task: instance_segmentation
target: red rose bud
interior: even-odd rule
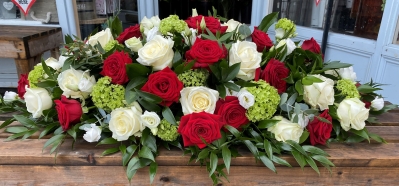
[[[279,94],[284,93],[287,87],[286,82],[284,79],[288,77],[290,72],[288,68],[285,67],[284,63],[272,58],[267,64],[260,76],[261,77],[259,78],[264,80],[277,89]]]
[[[180,92],[183,88],[183,84],[178,78],[176,74],[168,67],[167,67],[162,70],[154,73],[149,76],[148,80],[145,84],[141,89],[143,91],[154,94],[161,98],[162,98],[161,106],[162,105],[168,107],[174,102],[178,102],[180,96]]]
[[[220,116],[204,112],[194,113],[182,116],[180,122],[178,132],[182,135],[184,146],[192,146],[196,145],[201,149],[207,146],[206,145],[202,140],[203,140],[207,143],[211,143],[216,140],[221,138],[221,134],[220,131],[224,124],[223,123]]]
[[[309,40],[305,40],[302,45],[301,48],[304,50],[308,50],[314,53],[320,54],[321,52],[320,46],[314,38],[313,37]]]
[[[116,51],[104,60],[103,70],[100,73],[101,75],[110,77],[112,79],[112,83],[117,84],[123,85],[129,81],[128,76],[126,70],[126,64],[131,64],[132,60],[129,56],[129,54],[122,52]]]
[[[312,145],[321,144],[321,145],[325,145],[327,140],[331,137],[330,136],[332,129],[332,118],[328,113],[328,109],[326,109],[318,116],[327,120],[331,122],[330,123],[326,123],[322,121],[321,121],[316,117],[314,117],[313,121],[308,124],[307,129],[309,131],[310,135],[310,141]]]
[[[256,27],[254,27],[254,30],[251,36],[252,37],[252,41],[256,44],[258,53],[259,52],[262,52],[266,47],[267,51],[269,49],[273,46],[273,44],[267,33],[264,32],[260,30]]]
[[[63,95],[62,95],[60,100],[55,100],[56,107],[55,107],[57,111],[60,124],[65,132],[66,131],[67,131],[72,125],[80,122],[80,119],[83,113],[80,102],[77,101],[72,99],[68,99]]]
[[[208,66],[213,64],[217,62],[221,59],[226,57],[226,53],[225,52],[226,48],[225,47],[221,48],[218,43],[217,41],[209,40],[203,40],[199,38],[197,38],[191,49],[186,52],[185,56],[188,61],[195,60],[194,68],[207,68]]]
[[[126,40],[131,38],[134,37],[139,38],[141,37],[140,26],[141,25],[137,24],[134,26],[130,26],[130,27],[125,29],[118,37],[116,40],[121,44],[123,44]]]
[[[26,74],[21,74],[20,79],[19,79],[17,88],[18,96],[22,99],[24,99],[24,95],[26,92],[26,87],[25,87],[27,84],[28,88],[30,87],[29,84],[28,75]]]
[[[246,116],[246,109],[239,104],[239,101],[237,97],[233,96],[226,96],[224,100],[223,99],[219,99],[216,104],[215,114],[220,115],[222,120],[224,124],[227,124],[232,126],[237,129],[238,129],[243,125],[248,123],[249,121],[247,117]]]
[[[199,34],[203,33],[202,32],[202,29],[200,28],[200,24],[202,20],[203,16],[205,21],[206,25],[206,29],[207,27],[213,34],[217,34],[215,33],[220,30],[221,34],[225,33],[228,27],[229,26],[221,26],[220,22],[219,20],[215,18],[210,16],[206,16],[198,15],[199,16],[191,17],[187,18],[187,20],[185,20],[188,25],[189,28],[192,28],[197,29]],[[206,33],[206,30],[203,31]]]
[[[368,109],[370,108],[371,104],[372,103],[368,101],[364,101],[363,99],[363,101],[365,104],[365,108]]]

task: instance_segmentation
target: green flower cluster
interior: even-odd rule
[[[196,69],[192,70],[188,70],[178,75],[178,79],[184,84],[184,87],[199,86],[204,86],[206,85],[206,81],[209,75],[209,73],[207,70],[201,69]]]
[[[276,29],[280,28],[284,30],[286,32],[284,33],[291,32],[288,35],[288,37],[294,37],[295,35],[296,30],[296,26],[293,21],[290,20],[286,18],[283,18],[281,19],[276,23],[275,28]]]
[[[169,32],[176,32],[180,33],[184,31],[188,27],[186,22],[182,20],[181,21],[177,15],[170,15],[169,17],[162,19],[160,23],[159,30],[162,34],[166,35]]]
[[[44,72],[43,66],[39,63],[38,65],[35,65],[33,70],[29,72],[28,77],[30,88],[35,88],[38,86],[34,85],[37,83],[43,78]]]
[[[348,79],[342,79],[337,81],[337,89],[341,91],[342,94],[346,96],[346,98],[359,98],[361,97],[358,91],[356,86],[353,82],[352,80]]]
[[[255,102],[253,106],[248,109],[246,115],[249,120],[253,122],[261,121],[262,120],[269,119],[273,116],[276,111],[280,101],[280,97],[277,90],[273,86],[269,85],[266,81],[262,80],[258,80],[260,81],[252,81],[252,83],[254,83],[258,84],[258,86],[250,87],[246,87],[247,91],[251,93],[255,98]]]
[[[104,77],[100,78],[94,86],[93,85],[93,90],[91,94],[93,102],[96,107],[101,108],[107,111],[111,111],[117,108],[125,106],[123,101],[125,97],[125,88],[121,85],[115,84],[111,84],[111,78],[107,76]]]
[[[157,136],[163,140],[164,141],[172,141],[176,140],[179,135],[178,131],[177,133],[178,127],[178,126],[173,125],[166,120],[167,119],[162,119],[160,123],[157,128],[158,128]]]
[[[119,45],[118,40],[117,42],[117,40],[114,40],[110,41],[106,44],[104,48],[105,52],[108,52],[112,50],[115,46]],[[123,45],[120,45],[120,46],[124,47],[123,46]]]

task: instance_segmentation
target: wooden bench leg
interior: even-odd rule
[[[14,59],[17,71],[18,77],[19,79],[21,75],[22,74],[27,74],[32,70],[35,65],[41,62],[41,58],[42,54],[38,55],[38,56],[27,59]]]
[[[51,57],[52,57],[58,60],[60,55],[60,52],[58,47],[50,50],[51,52]]]

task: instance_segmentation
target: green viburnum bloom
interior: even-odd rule
[[[117,42],[117,40],[113,40],[111,41],[110,41],[106,44],[104,48],[105,52],[111,51],[115,46],[119,45],[118,40]],[[124,47],[123,46],[123,45],[120,45],[120,46]]]
[[[101,108],[107,111],[111,111],[117,108],[125,106],[123,101],[125,97],[125,89],[122,85],[114,84],[111,83],[111,78],[107,76],[104,77],[100,78],[97,82],[93,87],[93,90],[91,94],[93,102],[96,107]]]
[[[160,123],[157,128],[158,128],[157,136],[163,140],[164,141],[172,141],[176,140],[179,135],[178,131],[178,126],[173,125],[166,120],[167,119],[162,119]]]
[[[342,79],[337,81],[337,89],[341,91],[342,94],[346,96],[346,98],[359,98],[361,97],[358,91],[356,86],[353,82],[352,80],[348,79]]]
[[[45,73],[42,65],[40,63],[37,65],[35,65],[33,70],[29,72],[28,76],[29,84],[30,88],[35,88],[38,86],[34,85],[39,82],[39,80],[43,78],[43,76]]]
[[[296,36],[295,31],[296,33],[296,26],[293,21],[290,20],[286,18],[282,18],[277,22],[275,26],[276,32],[276,37],[280,39],[282,39],[284,35],[286,35],[288,31],[288,37],[294,37]],[[284,32],[281,32],[282,31]]]
[[[265,81],[264,80],[261,80],[257,81],[252,81],[252,83],[255,83],[259,85],[252,87],[246,87],[247,91],[251,93],[255,97],[255,101],[254,105],[247,110],[246,115],[249,120],[253,122],[257,122],[262,120],[269,119],[273,116],[276,111],[280,101],[280,97],[278,93],[277,89],[270,85]]]
[[[209,73],[207,70],[201,69],[196,69],[192,70],[188,70],[178,75],[178,79],[184,84],[184,87],[199,86],[204,86],[206,85],[206,81],[208,77]]]
[[[188,27],[186,22],[182,20],[181,21],[177,15],[170,15],[169,17],[162,19],[160,23],[159,30],[162,34],[166,35],[169,32],[176,32],[180,33],[184,31]]]

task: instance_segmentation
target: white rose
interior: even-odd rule
[[[102,129],[94,124],[90,124],[91,127],[89,128],[90,127],[86,127],[83,129],[87,132],[83,135],[83,137],[86,141],[91,143],[92,142],[98,142],[99,138],[100,140]]]
[[[53,103],[51,98],[50,95],[46,89],[42,88],[30,88],[26,87],[26,92],[24,96],[25,101],[26,103],[26,107],[28,112],[31,113],[33,118],[38,118],[43,115],[43,110],[46,110],[51,108]]]
[[[281,28],[277,28],[276,30],[275,28],[275,35],[276,39],[282,39],[283,38],[285,34],[285,30]]]
[[[62,66],[64,64],[58,63],[60,62],[56,59],[52,57],[49,57],[49,58],[45,60],[46,65],[54,69],[55,70],[59,70]]]
[[[346,131],[350,130],[350,128],[352,128],[356,130],[360,130],[364,128],[365,126],[365,120],[367,120],[369,115],[369,109],[365,109],[365,103],[364,103],[360,100],[357,98],[345,98],[339,105],[337,111],[337,115],[339,119],[342,128]]]
[[[338,73],[341,77],[343,79],[349,79],[353,81],[354,82],[355,82],[357,78],[356,74],[353,70],[353,69],[352,65],[351,67],[338,69]]]
[[[99,32],[94,35],[89,37],[88,42],[89,44],[93,46],[97,44],[98,43],[100,43],[101,47],[104,48],[108,42],[113,41],[114,39],[111,32],[109,28],[106,28],[106,29]]]
[[[135,52],[138,52],[139,49],[143,47],[142,43],[139,38],[133,37],[125,41],[125,43],[126,47],[127,47],[131,50]]]
[[[160,123],[160,117],[155,112],[151,112],[145,111],[143,115],[141,116],[141,120],[144,126],[149,128],[155,136],[158,130],[157,128]]]
[[[65,62],[69,57],[70,56],[67,56],[61,55],[58,60],[58,62],[61,68],[62,68]]]
[[[280,116],[276,116],[271,119],[281,120],[278,123],[268,129],[268,131],[269,131],[275,135],[275,139],[278,141],[282,141],[284,142],[287,140],[291,140],[296,142],[299,143],[300,138],[303,132],[303,128],[297,123],[293,123],[286,119]]]
[[[161,33],[159,31],[159,27],[154,27],[148,31],[146,39],[147,42],[151,41],[156,35],[161,35]]]
[[[194,112],[202,112],[202,111],[213,114],[215,110],[216,106],[216,103],[219,97],[219,95],[218,91],[206,87],[200,86],[198,87],[187,87],[182,89],[180,93],[181,95],[180,101],[182,106],[183,113],[184,115],[193,113]]]
[[[383,98],[379,98],[378,96],[371,102],[371,106],[373,110],[377,111],[381,110],[384,106],[384,100]]]
[[[329,105],[333,105],[334,101],[334,81],[321,75],[317,74],[318,75],[311,75],[313,76],[323,81],[323,82],[318,83],[314,83],[311,85],[304,85],[304,98],[305,102],[309,104],[312,108],[318,108],[322,111],[329,108],[328,107]]]
[[[112,138],[116,139],[118,141],[122,141],[127,140],[130,136],[135,135],[135,136],[140,135],[141,135],[141,132],[144,128],[140,120],[141,114],[141,112],[134,106],[130,108],[118,108],[112,111],[111,114],[111,118],[109,124],[109,129],[111,130],[112,134]]]
[[[255,99],[253,95],[245,89],[244,88],[240,90],[237,95],[239,102],[240,105],[246,109],[248,109],[252,106],[254,105],[254,100],[255,102],[254,98]]]
[[[232,32],[237,29],[236,33],[237,31],[238,33],[238,27],[239,27],[243,24],[239,22],[234,20],[235,19],[231,19],[229,20],[224,24],[222,25],[224,26],[228,26],[227,30],[225,31],[228,32]]]
[[[255,77],[255,73],[256,69],[260,67],[261,58],[262,54],[258,52],[257,53],[257,48],[255,43],[247,41],[237,41],[237,42],[233,44],[230,50],[229,55],[229,65],[231,66],[237,63],[241,63],[240,66],[240,70],[238,74],[237,73],[237,78],[239,78],[247,81],[248,80],[253,80]]]
[[[78,85],[78,89],[82,92],[89,94],[92,92],[92,89],[95,84],[96,84],[96,80],[95,80],[94,76],[90,76],[90,75],[89,71],[84,71],[80,79],[80,81]]]
[[[309,122],[309,117],[305,115],[301,114],[298,114],[297,119],[298,117],[298,122],[297,122],[303,129],[306,128]],[[295,113],[294,113],[291,118],[291,121],[294,122],[294,120],[297,114]]]
[[[336,70],[328,70],[323,73],[328,74],[332,76],[337,77],[339,76]]]
[[[154,16],[149,19],[145,16],[144,17],[141,21],[140,24],[140,30],[146,35],[147,35],[149,30],[150,30],[154,27],[159,27],[161,21],[158,16]]]
[[[296,44],[290,39],[288,38],[289,39],[284,39],[279,42],[276,47],[277,48],[279,48],[285,46],[287,47],[287,55],[290,55],[293,51],[293,50],[297,48]]]
[[[87,98],[88,94],[87,93],[83,95],[82,92],[79,91],[79,84],[84,72],[80,70],[76,70],[71,67],[70,69],[66,70],[59,74],[57,80],[60,87],[63,91],[63,95],[74,98],[81,98],[82,96],[85,98]]]
[[[18,94],[16,92],[10,91],[6,91],[4,95],[3,100],[6,102],[11,102],[18,99]]]
[[[156,71],[162,70],[166,67],[171,67],[172,65],[172,61],[174,54],[172,48],[174,44],[174,41],[170,38],[166,39],[159,35],[156,35],[152,40],[148,42],[140,49],[139,48],[138,54],[139,58],[137,58],[137,62],[138,62],[143,65],[148,66],[153,66],[153,69]]]

